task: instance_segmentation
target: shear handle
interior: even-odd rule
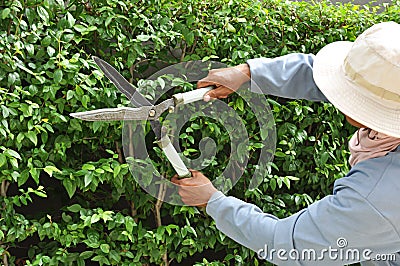
[[[215,87],[210,86],[199,89],[197,89],[187,92],[183,93],[179,93],[174,95],[173,96],[176,105],[185,104],[191,103],[197,101],[202,100],[205,94],[214,88]]]
[[[172,144],[167,134],[165,134],[160,141],[159,144],[161,148],[173,167],[180,178],[191,177],[191,173],[187,168],[180,157],[176,150]]]

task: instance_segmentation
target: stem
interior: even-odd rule
[[[24,14],[21,14],[18,21],[18,26],[17,24],[16,30],[14,36],[18,36],[17,33],[18,35],[18,30],[19,30],[21,22],[23,15]]]
[[[1,184],[0,192],[0,196],[2,197],[6,197],[7,191],[10,184],[7,180],[3,180]],[[8,266],[8,259],[7,254],[5,251],[2,255],[2,259],[3,263],[4,266]],[[3,208],[6,208],[5,203],[3,203]],[[2,244],[1,246],[4,248],[4,247]]]
[[[183,62],[184,60],[184,58],[186,54],[187,45],[185,42],[182,50],[182,53],[180,58],[180,62]]]
[[[190,54],[194,54],[193,53],[195,49],[197,44],[198,36],[196,36],[192,45],[191,49],[190,50]]]
[[[129,201],[131,211],[131,215],[136,223],[138,222],[138,217],[136,217],[137,215],[137,208],[136,210],[135,205],[133,201]]]
[[[115,141],[116,150],[118,155],[118,160],[120,164],[123,164],[123,156],[120,148],[119,147],[118,143],[119,142]]]
[[[1,184],[0,196],[5,197],[6,197],[6,195],[8,188],[10,184],[7,180],[3,180]]]
[[[131,213],[131,215],[136,223],[138,222],[137,211],[135,204],[132,199],[129,202]],[[130,141],[128,149],[129,149],[129,156],[134,157],[134,152],[133,141]],[[130,122],[128,125],[128,130],[129,139],[132,140],[133,140],[133,130],[132,125]],[[119,156],[121,159],[122,161],[122,153],[116,142],[116,145]],[[132,189],[135,190],[135,187]]]
[[[162,225],[162,221],[161,217],[160,210],[162,206],[164,197],[165,197],[166,187],[166,183],[161,183],[160,186],[159,192],[158,194],[157,201],[155,205],[155,215],[157,227],[163,226]]]
[[[8,262],[8,258],[6,252],[4,252],[3,255],[3,264],[4,266],[8,266],[9,265]]]
[[[160,212],[163,201],[165,197],[166,190],[166,186],[167,184],[165,182],[160,184],[160,187],[158,195],[156,204],[155,205],[155,211],[156,221],[157,227],[163,226],[162,225],[161,213]],[[162,257],[163,262],[164,263],[160,265],[167,266],[169,265],[168,254],[166,250]]]

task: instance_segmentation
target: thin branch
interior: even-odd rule
[[[0,194],[2,197],[6,197],[7,191],[10,184],[7,180],[3,180],[1,184],[1,187]],[[8,259],[7,254],[5,251],[2,255],[2,259],[3,263],[4,266],[8,266]],[[5,208],[6,207],[4,201],[3,204],[3,208]],[[3,245],[2,248],[4,248],[5,249]]]
[[[116,150],[118,155],[118,160],[120,164],[123,164],[124,163],[123,158],[122,152],[120,148],[119,149],[118,141],[115,141]]]
[[[8,181],[7,180],[3,180],[1,184],[0,195],[0,196],[5,197],[6,197],[6,195],[9,185],[10,185]]]
[[[132,199],[129,203],[131,212],[131,216],[133,217],[135,222],[138,222],[137,211],[136,206],[135,208],[135,204]],[[134,158],[134,152],[133,141],[130,141],[129,144],[128,148],[129,152],[128,156]],[[128,125],[128,135],[130,140],[133,140],[133,130],[132,125],[130,122]],[[117,145],[117,150],[119,149],[119,155],[122,159],[122,153]],[[135,187],[132,189],[135,190]]]
[[[194,51],[197,44],[198,36],[195,36],[195,37],[194,41],[192,45],[189,53],[192,54],[193,54]]]
[[[8,258],[6,252],[4,252],[3,255],[3,264],[4,266],[8,266],[9,265],[8,262]]]
[[[161,212],[160,212],[166,192],[167,183],[163,182],[165,183],[161,183],[160,186],[156,204],[155,205],[155,212],[157,228],[158,227],[162,226]],[[167,250],[166,250],[162,257],[163,261],[163,266],[168,266],[169,264],[168,255]]]
[[[184,60],[184,58],[186,54],[187,45],[188,44],[184,43],[184,48],[183,46],[182,53],[180,58],[180,62],[183,62]]]
[[[136,210],[135,205],[133,201],[131,201],[133,200],[129,201],[131,211],[131,215],[136,223],[138,222],[137,212],[137,208]]]

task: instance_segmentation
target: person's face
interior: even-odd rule
[[[349,123],[354,126],[360,128],[365,128],[367,127],[362,124],[354,120],[350,117],[346,115],[345,114],[346,119],[348,122]]]

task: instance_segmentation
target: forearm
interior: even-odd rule
[[[226,197],[220,192],[216,192],[210,199],[207,206],[207,212],[216,222],[217,228],[232,239],[241,244],[255,251],[261,249],[266,245],[273,248],[273,243],[276,225],[278,218],[272,215],[264,213],[256,206],[242,201],[233,197]]]
[[[251,75],[251,90],[254,92],[294,99],[303,99],[315,101],[327,101],[327,100],[315,83],[313,79],[312,67],[313,65],[314,55],[308,54],[295,53],[284,56],[271,59],[269,58],[263,58],[251,59],[247,61]]]

